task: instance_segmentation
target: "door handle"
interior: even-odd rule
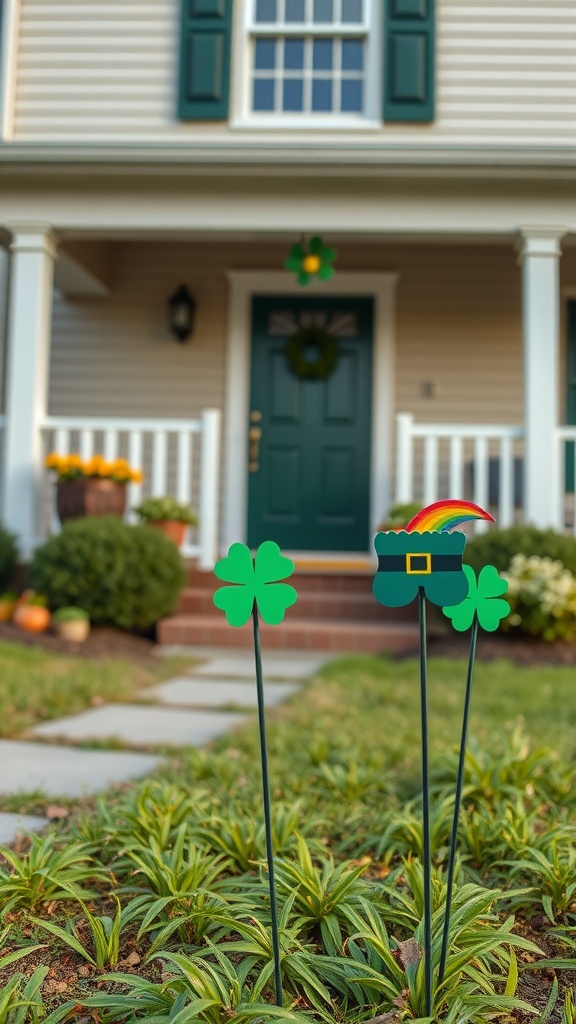
[[[257,426],[251,426],[248,433],[249,439],[249,472],[255,472],[259,471],[260,442],[262,434],[261,428]]]

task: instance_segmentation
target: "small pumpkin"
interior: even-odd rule
[[[12,620],[17,627],[30,632],[40,633],[45,631],[49,626],[51,618],[49,610],[46,606],[47,600],[43,595],[37,594],[32,591],[25,591],[15,608]]]

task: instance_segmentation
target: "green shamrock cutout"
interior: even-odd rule
[[[282,622],[286,609],[297,601],[297,592],[291,585],[280,583],[294,572],[294,563],[282,555],[278,545],[272,541],[266,541],[259,546],[254,560],[248,547],[240,542],[232,544],[226,556],[215,565],[215,575],[221,580],[234,586],[221,587],[214,593],[214,605],[224,612],[230,626],[240,627],[246,624],[253,612],[254,602],[263,621],[270,625],[276,625]]]
[[[468,565],[462,565],[469,585],[468,595],[460,604],[443,608],[444,614],[451,619],[454,627],[458,632],[463,632],[471,628],[476,614],[479,624],[485,631],[492,632],[498,628],[500,622],[510,611],[510,604],[501,597],[507,592],[508,582],[500,577],[496,568],[492,565],[488,565],[482,568],[477,581],[475,571]]]
[[[334,273],[333,263],[337,254],[335,249],[326,245],[321,237],[313,236],[307,247],[300,243],[295,244],[290,250],[289,254],[284,264],[285,269],[295,273],[299,284],[308,285],[314,276],[323,281],[330,280]]]

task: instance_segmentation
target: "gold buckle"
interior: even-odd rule
[[[426,575],[431,574],[432,570],[431,563],[431,553],[421,552],[406,553],[406,573],[409,575]],[[422,569],[413,569],[411,560],[415,558],[426,558],[426,567]]]

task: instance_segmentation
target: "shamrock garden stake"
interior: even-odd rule
[[[241,628],[252,616],[257,690],[267,860],[271,909],[271,920],[276,996],[277,1005],[282,1007],[282,983],[273,851],[268,764],[266,738],[264,695],[259,627],[259,616],[269,625],[277,625],[283,620],[286,609],[297,601],[297,593],[293,587],[282,582],[294,572],[294,564],[282,555],[277,544],[267,540],[258,548],[255,558],[244,544],[236,543],[231,546],[227,556],[215,565],[215,574],[219,580],[232,585],[219,588],[214,595],[214,605],[224,611],[228,624]]]
[[[450,500],[435,503],[420,511],[408,524],[404,532],[379,532],[374,541],[378,560],[378,568],[373,585],[373,592],[377,601],[387,607],[401,607],[418,598],[420,630],[420,687],[422,763],[423,836],[424,914],[424,965],[426,1016],[432,1016],[433,989],[430,806],[428,727],[426,616],[426,598],[435,605],[459,605],[469,594],[469,580],[462,562],[466,541],[465,534],[446,532],[466,521],[477,519],[493,520],[492,516],[471,502]]]
[[[463,568],[468,584],[468,594],[460,604],[442,609],[445,615],[452,620],[453,627],[461,633],[471,628],[470,648],[464,706],[452,827],[451,832],[443,936],[438,979],[440,985],[444,977],[448,952],[451,908],[453,891],[459,814],[462,797],[473,675],[478,631],[480,625],[486,632],[494,632],[498,627],[500,622],[510,611],[510,604],[502,598],[508,588],[508,582],[500,577],[496,568],[490,565],[483,566],[477,579],[473,568],[465,564]]]

